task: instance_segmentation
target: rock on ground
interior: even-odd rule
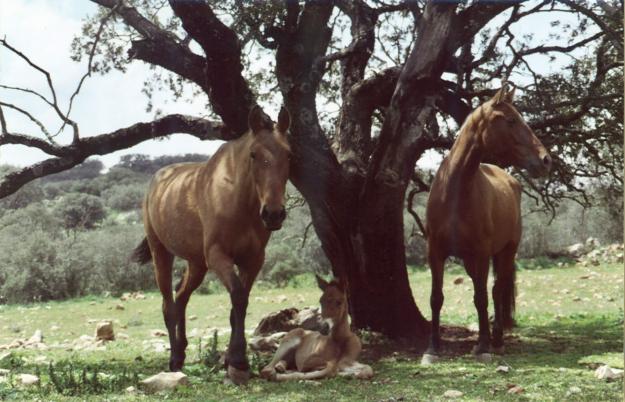
[[[256,336],[266,336],[278,332],[287,332],[296,328],[303,328],[307,330],[319,331],[323,333],[327,331],[328,327],[322,318],[320,313],[319,308],[305,308],[301,310],[294,308],[288,308],[279,311],[271,313],[263,317],[253,333]]]
[[[461,391],[450,389],[452,390],[447,390],[443,395],[443,397],[453,399],[462,397],[464,395]]]
[[[111,341],[115,339],[113,324],[111,321],[100,321],[96,327],[95,336],[95,340]]]
[[[37,376],[29,374],[19,374],[18,377],[19,384],[26,387],[35,385],[39,383],[39,379]]]
[[[188,378],[184,373],[180,372],[161,372],[140,382],[143,389],[147,392],[158,392],[173,389],[180,385],[184,385],[189,383]]]
[[[603,365],[596,369],[594,374],[596,378],[602,380],[606,380],[617,379],[623,377],[623,370],[619,369],[612,368],[607,365]]]

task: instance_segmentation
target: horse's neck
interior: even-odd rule
[[[462,128],[457,141],[452,148],[448,157],[448,161],[447,165],[448,171],[448,186],[453,187],[458,190],[466,189],[466,186],[470,186],[473,178],[476,174],[483,158],[483,149],[478,133],[478,128],[476,123],[472,121],[468,121]]]
[[[347,317],[345,313],[341,320],[335,324],[332,328],[330,335],[333,341],[341,343],[340,342],[350,337],[352,334]]]
[[[252,139],[248,133],[238,139],[228,144],[230,146],[224,162],[228,164],[229,176],[233,183],[232,189],[233,195],[231,201],[237,204],[238,209],[257,209],[258,205],[258,201],[252,175],[249,166],[248,155],[249,157]]]

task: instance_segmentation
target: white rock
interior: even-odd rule
[[[580,394],[582,392],[581,388],[580,388],[576,386],[573,386],[569,388],[567,392],[567,396],[568,396],[576,394]]]
[[[29,374],[19,374],[18,377],[19,384],[23,386],[31,386],[35,385],[39,383],[39,379],[37,376]]]
[[[574,257],[578,257],[585,253],[586,249],[585,245],[581,243],[576,243],[566,248],[567,253],[572,256]]]
[[[164,337],[168,335],[167,332],[164,331],[159,329],[155,329],[151,331],[151,336],[156,337]]]
[[[125,392],[131,394],[135,394],[136,392],[136,388],[134,386],[130,386],[125,389]]]
[[[510,371],[510,367],[501,365],[496,368],[496,372],[508,373]]]
[[[142,387],[148,392],[156,392],[173,389],[179,385],[188,384],[188,377],[184,373],[180,372],[161,372],[158,374],[153,376],[146,379],[141,382]]]
[[[623,370],[619,369],[614,369],[607,365],[603,365],[596,369],[595,374],[594,372],[595,377],[601,380],[606,380],[615,379],[623,377]]]
[[[456,390],[450,389],[452,390],[447,390],[443,395],[443,397],[453,399],[462,397],[464,395],[463,392]]]
[[[56,331],[60,329],[60,327],[56,325],[52,325],[50,328],[51,331]]]
[[[0,369],[0,376],[5,376],[9,374],[10,372],[10,370],[8,369]]]
[[[475,332],[479,332],[479,324],[477,323],[472,323],[468,325],[467,329],[470,331]]]
[[[102,321],[97,324],[95,334],[95,339],[98,340],[111,341],[115,339],[113,324],[111,321]]]
[[[196,315],[192,315],[187,318],[191,321],[197,320],[198,317]]]
[[[37,329],[33,335],[28,339],[27,343],[32,344],[37,344],[43,342],[43,335],[41,330],[39,329]]]

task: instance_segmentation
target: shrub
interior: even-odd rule
[[[57,203],[55,207],[55,212],[62,222],[63,226],[67,229],[90,229],[95,227],[97,223],[103,220],[106,215],[103,204],[100,198],[89,194],[71,193],[61,198]]]

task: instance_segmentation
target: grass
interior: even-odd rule
[[[475,333],[447,330],[447,345],[457,353],[446,356],[433,367],[420,367],[418,349],[381,340],[364,346],[363,361],[372,365],[376,373],[372,382],[338,378],[308,383],[275,384],[254,377],[247,386],[238,388],[222,385],[223,370],[218,369],[212,343],[214,330],[218,332],[218,349],[224,349],[229,335],[228,320],[229,304],[227,294],[193,295],[186,317],[197,316],[186,324],[188,333],[192,333],[185,370],[192,383],[160,397],[172,400],[318,401],[340,401],[443,400],[443,393],[451,388],[463,391],[465,400],[586,400],[591,401],[622,400],[622,381],[606,382],[593,378],[593,369],[604,362],[614,367],[623,367],[623,265],[612,264],[589,268],[571,265],[559,267],[520,270],[518,275],[517,328],[508,336],[506,354],[490,364],[476,363],[468,353],[475,341]],[[160,311],[160,295],[148,292],[146,299],[123,302],[116,298],[94,297],[24,306],[1,306],[0,311],[0,345],[18,338],[28,338],[38,329],[42,329],[48,350],[17,350],[0,360],[0,366],[12,370],[8,380],[0,385],[0,399],[88,400],[150,400],[153,396],[127,394],[123,389],[141,379],[167,369],[168,351],[157,352],[151,343],[151,330],[164,328]],[[300,276],[285,289],[269,289],[261,283],[252,292],[247,320],[251,330],[264,314],[288,307],[315,306],[320,295],[311,276]],[[466,326],[476,321],[470,281],[461,269],[452,265],[448,270],[445,283],[445,303],[442,313],[443,325]],[[93,335],[96,320],[112,319],[119,339],[107,344],[104,350],[70,351],[64,346],[83,335]],[[429,316],[429,272],[414,268],[410,272],[410,280],[418,306]],[[42,378],[41,386],[27,389],[16,386],[15,375],[21,373],[37,374]],[[253,356],[251,363],[256,372],[268,356]],[[520,394],[507,394],[511,385],[521,386],[525,390]],[[511,368],[507,374],[494,370],[501,363]],[[572,386],[580,387],[581,393],[569,393]],[[464,282],[457,285],[452,283],[461,276]],[[115,309],[121,302],[125,310]]]

